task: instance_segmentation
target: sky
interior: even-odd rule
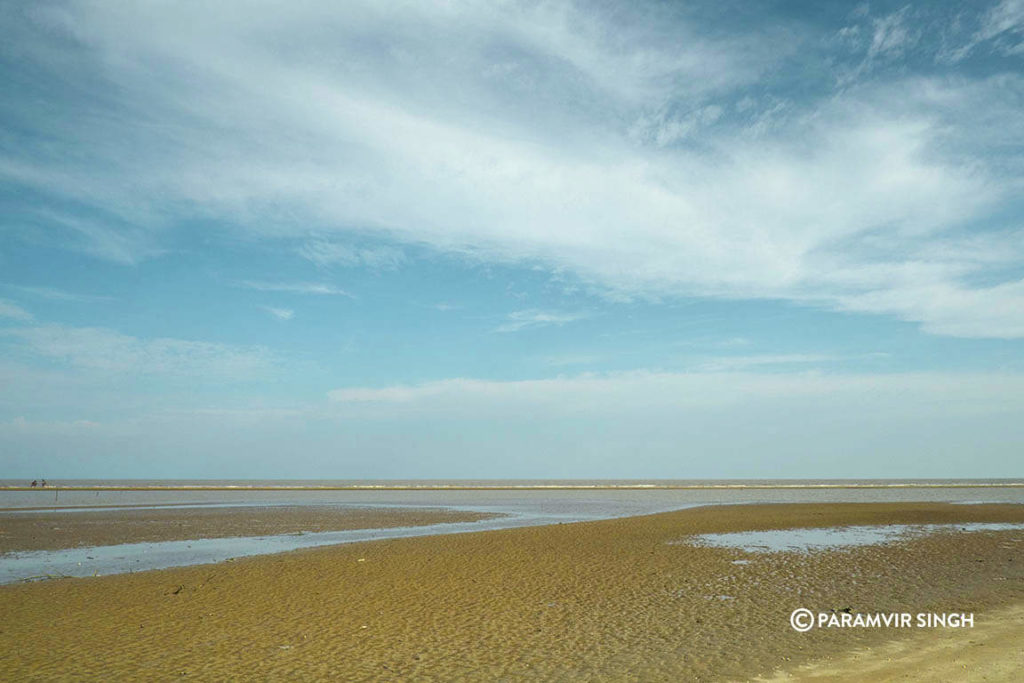
[[[1020,477],[1024,442],[1024,0],[973,2],[421,2],[0,1],[0,450],[0,478],[831,478]]]

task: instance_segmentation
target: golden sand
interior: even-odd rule
[[[0,588],[0,672],[10,680],[430,680],[746,680],[853,652],[882,652],[895,639],[914,652],[948,633],[876,629],[793,631],[787,619],[796,606],[814,610],[975,612],[978,629],[1005,622],[1005,609],[1024,603],[1024,541],[1019,531],[941,534],[896,544],[809,554],[756,554],[677,543],[696,533],[846,524],[1024,521],[1022,506],[918,504],[815,504],[708,507],[637,518],[446,536],[388,540],[248,558],[229,563],[87,579],[67,579]],[[1011,622],[1007,636],[994,638],[995,660],[1006,661],[1024,639],[1019,622]]]
[[[248,506],[244,507],[200,508],[170,507],[157,509],[91,510],[82,509],[71,512],[38,511],[0,514],[0,554],[13,551],[54,549],[130,543],[281,534],[424,525],[439,523],[475,521],[492,515],[443,509],[419,508],[349,508],[326,506]]]
[[[809,663],[791,670],[781,671],[770,677],[756,679],[765,683],[782,683],[792,681],[809,681],[843,683],[871,683],[897,680],[909,683],[930,683],[936,681],[1019,681],[1024,671],[1024,604],[985,613],[984,619],[973,628],[921,632],[906,638]]]

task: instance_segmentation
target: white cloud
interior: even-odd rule
[[[23,349],[33,355],[62,362],[76,369],[109,373],[127,373],[144,375],[211,376],[243,379],[269,370],[273,361],[267,351],[258,347],[239,347],[216,343],[168,338],[142,339],[122,334],[110,329],[90,327],[72,327],[61,325],[46,325],[34,327],[2,330],[0,334],[17,339]]]
[[[294,316],[294,311],[291,309],[268,306],[262,306],[262,308],[273,317],[283,321],[291,320]]]
[[[31,320],[33,316],[22,308],[10,302],[0,299],[0,318],[9,318],[17,320]]]
[[[941,282],[913,287],[905,287],[847,297],[841,303],[849,311],[887,312],[908,319],[922,320],[926,331],[938,334],[961,337],[991,337],[1011,339],[1024,337],[1024,318],[1020,315],[1024,307],[1024,279],[992,286],[969,289],[957,288]]]
[[[502,333],[517,332],[524,329],[551,326],[559,326],[586,318],[586,313],[572,313],[553,311],[531,310],[522,310],[508,314],[507,320],[495,329],[496,332]]]
[[[236,284],[244,288],[260,291],[318,295],[331,295],[353,297],[350,293],[335,286],[323,283],[307,283],[301,282],[295,283],[242,281]]]
[[[1024,317],[1012,279],[980,288],[971,283],[999,278],[1000,272],[977,260],[933,257],[933,243],[998,218],[1021,191],[1018,150],[1024,137],[1016,98],[1024,89],[1024,79],[1012,73],[985,82],[960,75],[930,77],[892,76],[797,102],[748,90],[817,36],[795,26],[764,26],[753,32],[705,32],[696,18],[667,8],[609,12],[557,2],[532,5],[328,3],[251,7],[67,2],[29,12],[37,23],[12,26],[11,40],[43,69],[57,61],[110,86],[124,114],[82,115],[72,126],[30,110],[22,114],[76,154],[0,157],[0,176],[114,215],[112,223],[64,221],[105,258],[130,264],[156,248],[150,243],[175,212],[221,219],[257,237],[303,239],[300,253],[318,265],[397,266],[397,253],[348,247],[330,235],[334,230],[504,262],[537,263],[578,277],[614,296],[770,297],[900,317],[936,333],[983,337],[1018,336]],[[899,57],[918,40],[903,13],[871,23],[869,51],[874,59]],[[1002,35],[1014,32],[1017,2],[1004,2],[988,21]],[[277,285],[279,292],[343,293],[325,285]],[[932,303],[933,291],[989,310]],[[999,234],[1022,230],[1002,219]],[[977,229],[975,241],[1001,240]],[[1008,260],[1024,260],[1019,245]],[[55,42],[61,31],[75,40]]]

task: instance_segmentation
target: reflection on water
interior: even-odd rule
[[[942,532],[964,532],[1024,530],[1024,523],[957,523],[950,524],[859,526],[770,530],[697,535],[689,539],[672,542],[679,545],[698,545],[735,548],[750,552],[809,552],[896,542]]]

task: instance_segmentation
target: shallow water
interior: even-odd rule
[[[448,506],[447,509],[474,512],[497,513],[503,516],[471,522],[442,523],[418,526],[319,532],[264,536],[219,538],[127,544],[94,547],[9,553],[0,557],[0,585],[35,579],[65,577],[87,577],[220,562],[239,557],[275,553],[312,547],[397,538],[494,530],[631,516],[639,513],[635,506],[606,504],[597,509],[592,506],[565,504],[546,507],[525,511],[522,506]],[[693,506],[683,505],[670,508],[646,508],[643,512],[656,512]],[[382,505],[378,507],[404,507],[393,505]],[[8,514],[26,514],[19,511]]]
[[[293,535],[130,544],[98,548],[12,553],[0,557],[0,585],[36,576],[91,576],[223,561],[235,557],[280,552],[298,548],[390,538],[455,533],[651,514],[701,505],[773,503],[882,502],[1024,503],[1024,488],[1000,486],[1006,482],[957,482],[925,481],[841,482],[821,480],[773,482],[766,480],[707,482],[654,480],[644,486],[695,485],[703,488],[679,489],[664,488],[548,490],[500,489],[468,490],[340,490],[306,489],[256,490],[247,487],[233,490],[88,491],[59,489],[0,492],[0,526],[6,514],[21,514],[29,507],[72,513],[76,506],[108,509],[147,509],[166,506],[209,507],[297,505],[328,505],[342,507],[431,507],[506,515],[497,519],[402,528],[354,530]],[[242,486],[367,484],[361,482],[82,482],[60,482],[64,485],[238,485]],[[436,484],[464,486],[478,484],[553,485],[567,482],[459,482],[432,482]],[[593,487],[637,482],[570,482]],[[819,488],[815,486],[852,485],[884,486],[880,488]],[[751,543],[768,547],[774,541],[762,540]],[[748,488],[778,484],[781,488]],[[384,485],[404,482],[375,482]]]
[[[749,552],[814,552],[843,548],[899,542],[937,533],[1024,530],[1024,523],[957,523],[952,524],[854,526],[819,528],[805,528],[708,534],[704,534],[675,542],[680,545],[689,544],[740,549]]]

